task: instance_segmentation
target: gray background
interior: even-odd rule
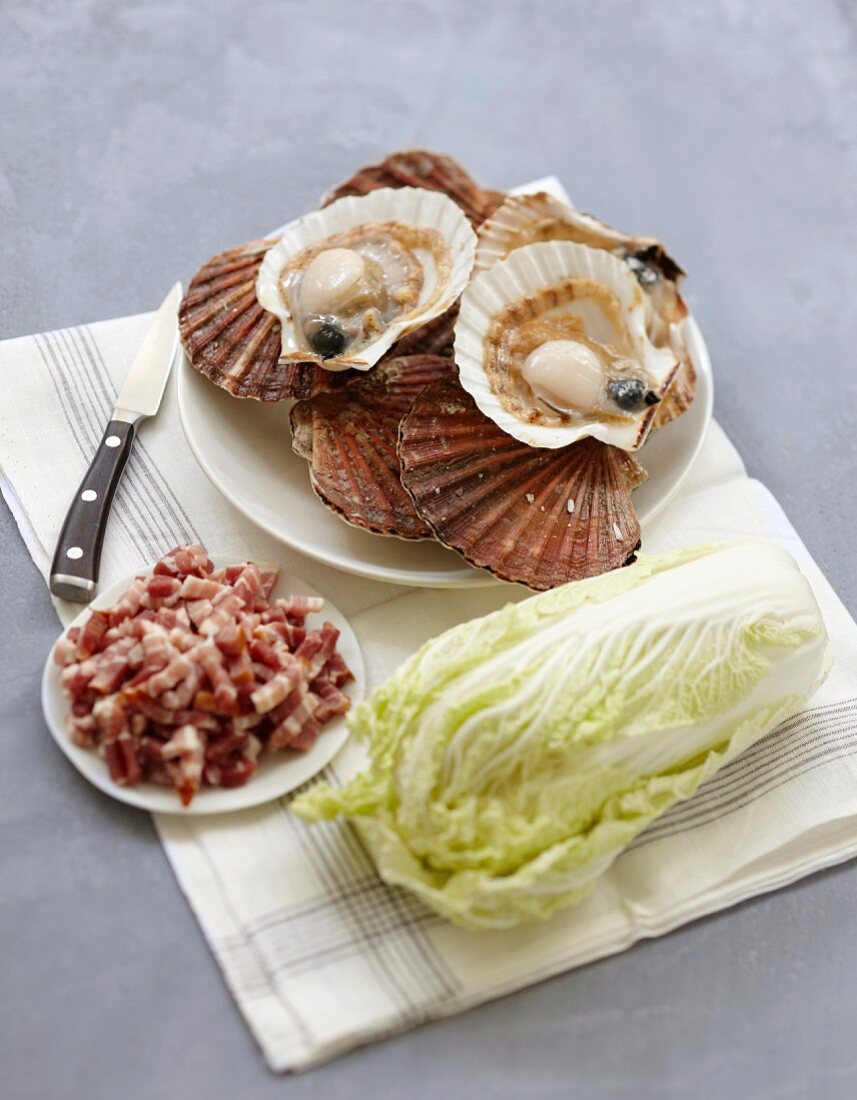
[[[363,2],[229,3],[0,0],[0,335],[9,336],[151,309],[176,277],[188,277],[203,259],[314,206],[319,193],[361,164],[397,147],[424,145],[457,154],[482,182],[501,188],[551,171],[561,176],[579,205],[620,226],[661,235],[690,272],[688,294],[708,339],[717,375],[717,413],[755,474],[771,486],[850,609],[857,612],[854,482],[857,93],[857,7],[852,0],[677,2]],[[58,627],[44,588],[5,509],[0,527],[3,569],[0,812],[0,1088],[4,1097],[354,1097],[368,1095],[422,1097],[851,1097],[857,1094],[857,868],[845,867],[457,1018],[346,1056],[301,1078],[269,1075],[225,988],[145,816],[98,796],[68,766],[47,737],[36,704],[39,670]]]

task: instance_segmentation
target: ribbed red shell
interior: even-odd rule
[[[399,422],[420,390],[452,370],[451,361],[431,354],[385,359],[372,371],[357,378],[336,393],[324,394],[295,405],[291,413],[294,451],[309,461],[311,484],[322,501],[349,522],[372,531],[412,539],[432,538],[431,529],[417,514],[412,501],[400,482],[397,443]]]
[[[377,188],[409,186],[441,191],[458,203],[474,225],[478,225],[492,213],[504,196],[497,192],[491,192],[481,189],[458,162],[449,156],[424,150],[409,150],[392,153],[379,163],[362,167],[352,176],[325,195],[322,206],[346,195],[364,195]]]
[[[194,276],[178,310],[180,335],[191,365],[217,385],[238,397],[274,401],[290,398],[305,398],[342,387],[355,372],[330,372],[314,364],[280,364],[281,333],[279,320],[260,306],[256,298],[255,282],[263,257],[275,241],[267,239],[247,243],[214,256]]]
[[[456,379],[444,379],[422,390],[401,423],[399,449],[402,481],[420,514],[442,543],[456,550],[473,564],[489,570],[501,578],[542,590],[609,571],[631,561],[640,541],[640,524],[631,501],[631,491],[647,477],[644,470],[631,454],[590,439],[556,450],[531,447],[512,438],[481,413]]]

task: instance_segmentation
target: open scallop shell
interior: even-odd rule
[[[508,390],[501,392],[503,377],[489,377],[485,367],[484,346],[494,317],[504,306],[519,302],[516,315],[521,321],[539,315],[538,294],[575,276],[608,286],[618,300],[634,356],[651,380],[654,390],[662,397],[673,380],[680,363],[670,347],[655,348],[647,336],[644,296],[629,266],[609,252],[565,241],[533,244],[518,249],[473,280],[462,297],[455,333],[454,353],[463,387],[471,394],[480,410],[511,436],[534,447],[562,448],[589,436],[629,451],[640,448],[650,430],[657,406],[651,406],[623,422],[586,421],[551,424],[526,422],[507,407],[513,402]]]
[[[280,321],[260,306],[256,298],[255,283],[264,256],[277,241],[259,239],[215,255],[193,277],[179,308],[179,328],[182,342],[192,367],[236,397],[273,401],[289,398],[304,398],[345,385],[353,373],[334,374],[313,364],[280,362]]]
[[[425,150],[408,150],[392,153],[379,163],[361,168],[351,177],[325,195],[321,205],[326,205],[346,195],[364,195],[379,188],[413,187],[439,191],[447,195],[461,207],[474,225],[480,224],[499,204],[505,196],[501,193],[482,190],[457,161],[451,157]]]
[[[429,354],[385,359],[370,375],[358,375],[351,384],[338,391],[297,403],[290,412],[294,451],[309,462],[311,483],[320,500],[350,523],[377,533],[412,539],[433,538],[431,528],[421,519],[400,480],[397,442],[399,423],[417,394],[427,385],[454,371],[451,360]]]
[[[453,304],[467,284],[472,266],[476,241],[472,228],[460,208],[444,194],[419,188],[383,188],[362,196],[347,196],[288,225],[279,241],[265,254],[256,283],[256,295],[260,304],[279,318],[281,325],[281,361],[313,362],[330,371],[352,368],[368,371],[403,336],[443,313]],[[424,280],[419,302],[393,322],[373,341],[354,353],[323,359],[305,347],[279,289],[280,275],[287,264],[313,245],[361,226],[386,222],[439,231],[450,249],[451,267],[443,285],[438,284],[439,275],[430,257],[425,257]]]
[[[669,342],[683,365],[655,413],[652,428],[657,429],[684,413],[692,403],[695,391],[695,374],[682,334],[682,324],[689,311],[678,289],[685,273],[656,238],[627,234],[575,209],[544,192],[508,197],[479,228],[473,277],[504,259],[514,251],[529,244],[553,240],[565,240],[612,252],[621,258],[635,257],[660,273],[660,283],[651,288],[641,283],[646,297],[648,334],[655,346]]]
[[[565,240],[595,248],[625,254],[648,253],[648,259],[669,281],[678,282],[685,273],[655,238],[628,234],[614,228],[594,217],[583,213],[545,192],[507,197],[479,229],[477,250],[474,266],[474,276],[504,259],[513,251],[529,244],[555,240]]]
[[[502,579],[542,590],[608,571],[632,561],[640,540],[640,524],[631,500],[632,490],[648,476],[633,455],[588,438],[564,450],[535,449],[514,440],[483,414],[452,377],[429,385],[414,401],[400,426],[399,450],[402,482],[441,543],[456,550],[474,565],[487,569]]]

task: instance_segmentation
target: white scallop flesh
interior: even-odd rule
[[[586,414],[596,411],[602,402],[605,383],[604,365],[596,352],[586,344],[576,340],[550,340],[533,350],[524,361],[521,372],[524,379],[540,399],[555,408],[564,411],[575,411]]]
[[[348,306],[360,292],[366,269],[364,258],[352,248],[332,248],[320,252],[307,267],[300,286],[300,299],[302,310],[306,314],[329,314]]]

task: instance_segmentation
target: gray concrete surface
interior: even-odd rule
[[[176,276],[187,277],[206,256],[298,214],[353,167],[395,147],[423,145],[451,151],[487,183],[501,187],[551,171],[561,176],[580,205],[619,225],[659,233],[690,271],[689,294],[709,342],[717,374],[717,413],[756,474],[769,484],[852,611],[857,611],[855,292],[857,288],[857,5],[851,0],[508,3],[501,0],[254,2],[0,0],[0,336],[16,335],[151,308]],[[5,509],[0,524],[2,666],[0,802],[0,1094],[7,1098],[290,1097],[590,1097],[635,1100],[694,1097],[852,1097],[857,1094],[856,867],[845,867],[497,1003],[351,1055],[296,1079],[268,1074],[174,881],[147,818],[91,792],[49,743],[37,708],[37,680],[57,626],[43,586]]]

